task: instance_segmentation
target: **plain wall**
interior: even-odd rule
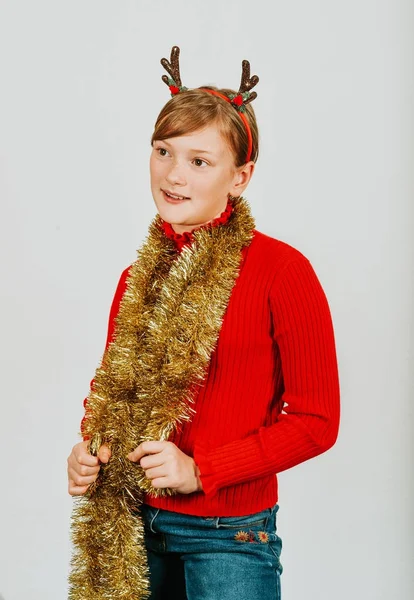
[[[400,0],[333,0],[171,2],[87,0],[0,1],[0,103],[1,397],[0,594],[7,600],[65,600],[70,553],[69,530],[72,500],[67,491],[66,460],[78,437],[83,401],[103,351],[110,304],[120,272],[134,260],[156,210],[149,187],[150,138],[156,115],[171,95],[160,77],[164,72],[159,62],[175,44],[180,45],[182,82],[189,88],[207,84],[239,87],[242,59],[247,58],[260,79],[254,104],[261,133],[260,157],[253,180],[246,191],[259,230],[294,245],[310,259],[328,296],[335,328],[340,371],[342,412],[339,439],[330,451],[280,475],[278,531],[283,541],[283,600],[409,600],[413,598],[413,281],[413,4]]]

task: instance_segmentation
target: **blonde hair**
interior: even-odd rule
[[[163,140],[173,137],[189,134],[204,128],[212,124],[216,124],[222,136],[227,143],[234,156],[235,167],[239,167],[245,164],[248,148],[248,139],[246,128],[235,107],[221,98],[205,92],[198,87],[175,94],[163,107],[157,118],[151,140],[151,146],[155,140]],[[257,162],[259,149],[258,147],[259,137],[255,113],[251,104],[247,104],[245,114],[250,126],[252,137],[252,147],[251,160]],[[226,88],[219,88],[212,86],[201,86],[201,87],[217,91],[225,95],[236,94],[234,90]]]

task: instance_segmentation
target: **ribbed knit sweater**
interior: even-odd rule
[[[328,450],[337,440],[340,415],[340,393],[337,360],[332,320],[326,296],[310,262],[300,251],[286,243],[255,230],[251,244],[243,249],[241,268],[225,313],[216,348],[212,354],[206,379],[195,400],[195,414],[190,422],[183,424],[170,438],[182,451],[193,457],[199,468],[203,491],[160,498],[145,495],[146,503],[158,508],[200,516],[234,516],[250,514],[272,506],[279,501],[277,474]],[[129,266],[121,275],[110,310],[106,348],[113,339],[115,318],[125,289]],[[163,222],[164,234],[175,240],[178,255],[184,245],[193,243],[192,232],[177,234],[169,223]],[[232,209],[230,201],[224,212],[207,226],[225,226]],[[84,403],[87,412],[87,398]]]

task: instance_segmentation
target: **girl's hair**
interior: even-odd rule
[[[158,116],[151,139],[151,146],[155,140],[162,140],[192,133],[213,124],[217,125],[221,134],[228,144],[233,154],[236,168],[245,165],[248,148],[248,139],[245,126],[236,108],[225,100],[205,92],[198,88],[194,88],[174,95],[164,106]],[[258,129],[254,110],[251,104],[247,104],[245,114],[250,126],[253,142],[251,159],[256,163],[258,156]],[[201,86],[201,87],[215,90],[223,94],[238,94],[234,90],[226,88],[219,88],[212,86]]]

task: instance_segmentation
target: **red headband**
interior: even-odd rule
[[[248,149],[246,159],[246,163],[250,160],[253,146],[251,130],[248,120],[245,114],[246,105],[257,97],[256,92],[249,91],[258,83],[259,79],[256,75],[250,77],[250,63],[246,60],[242,60],[242,74],[240,87],[237,94],[233,94],[225,95],[217,91],[206,88],[197,88],[221,98],[232,105],[238,112],[244,124],[247,133],[248,141]],[[189,89],[182,86],[179,67],[179,56],[180,50],[178,46],[174,46],[171,51],[170,63],[165,57],[161,59],[162,66],[166,69],[170,76],[163,75],[162,79],[169,87],[172,96]]]

